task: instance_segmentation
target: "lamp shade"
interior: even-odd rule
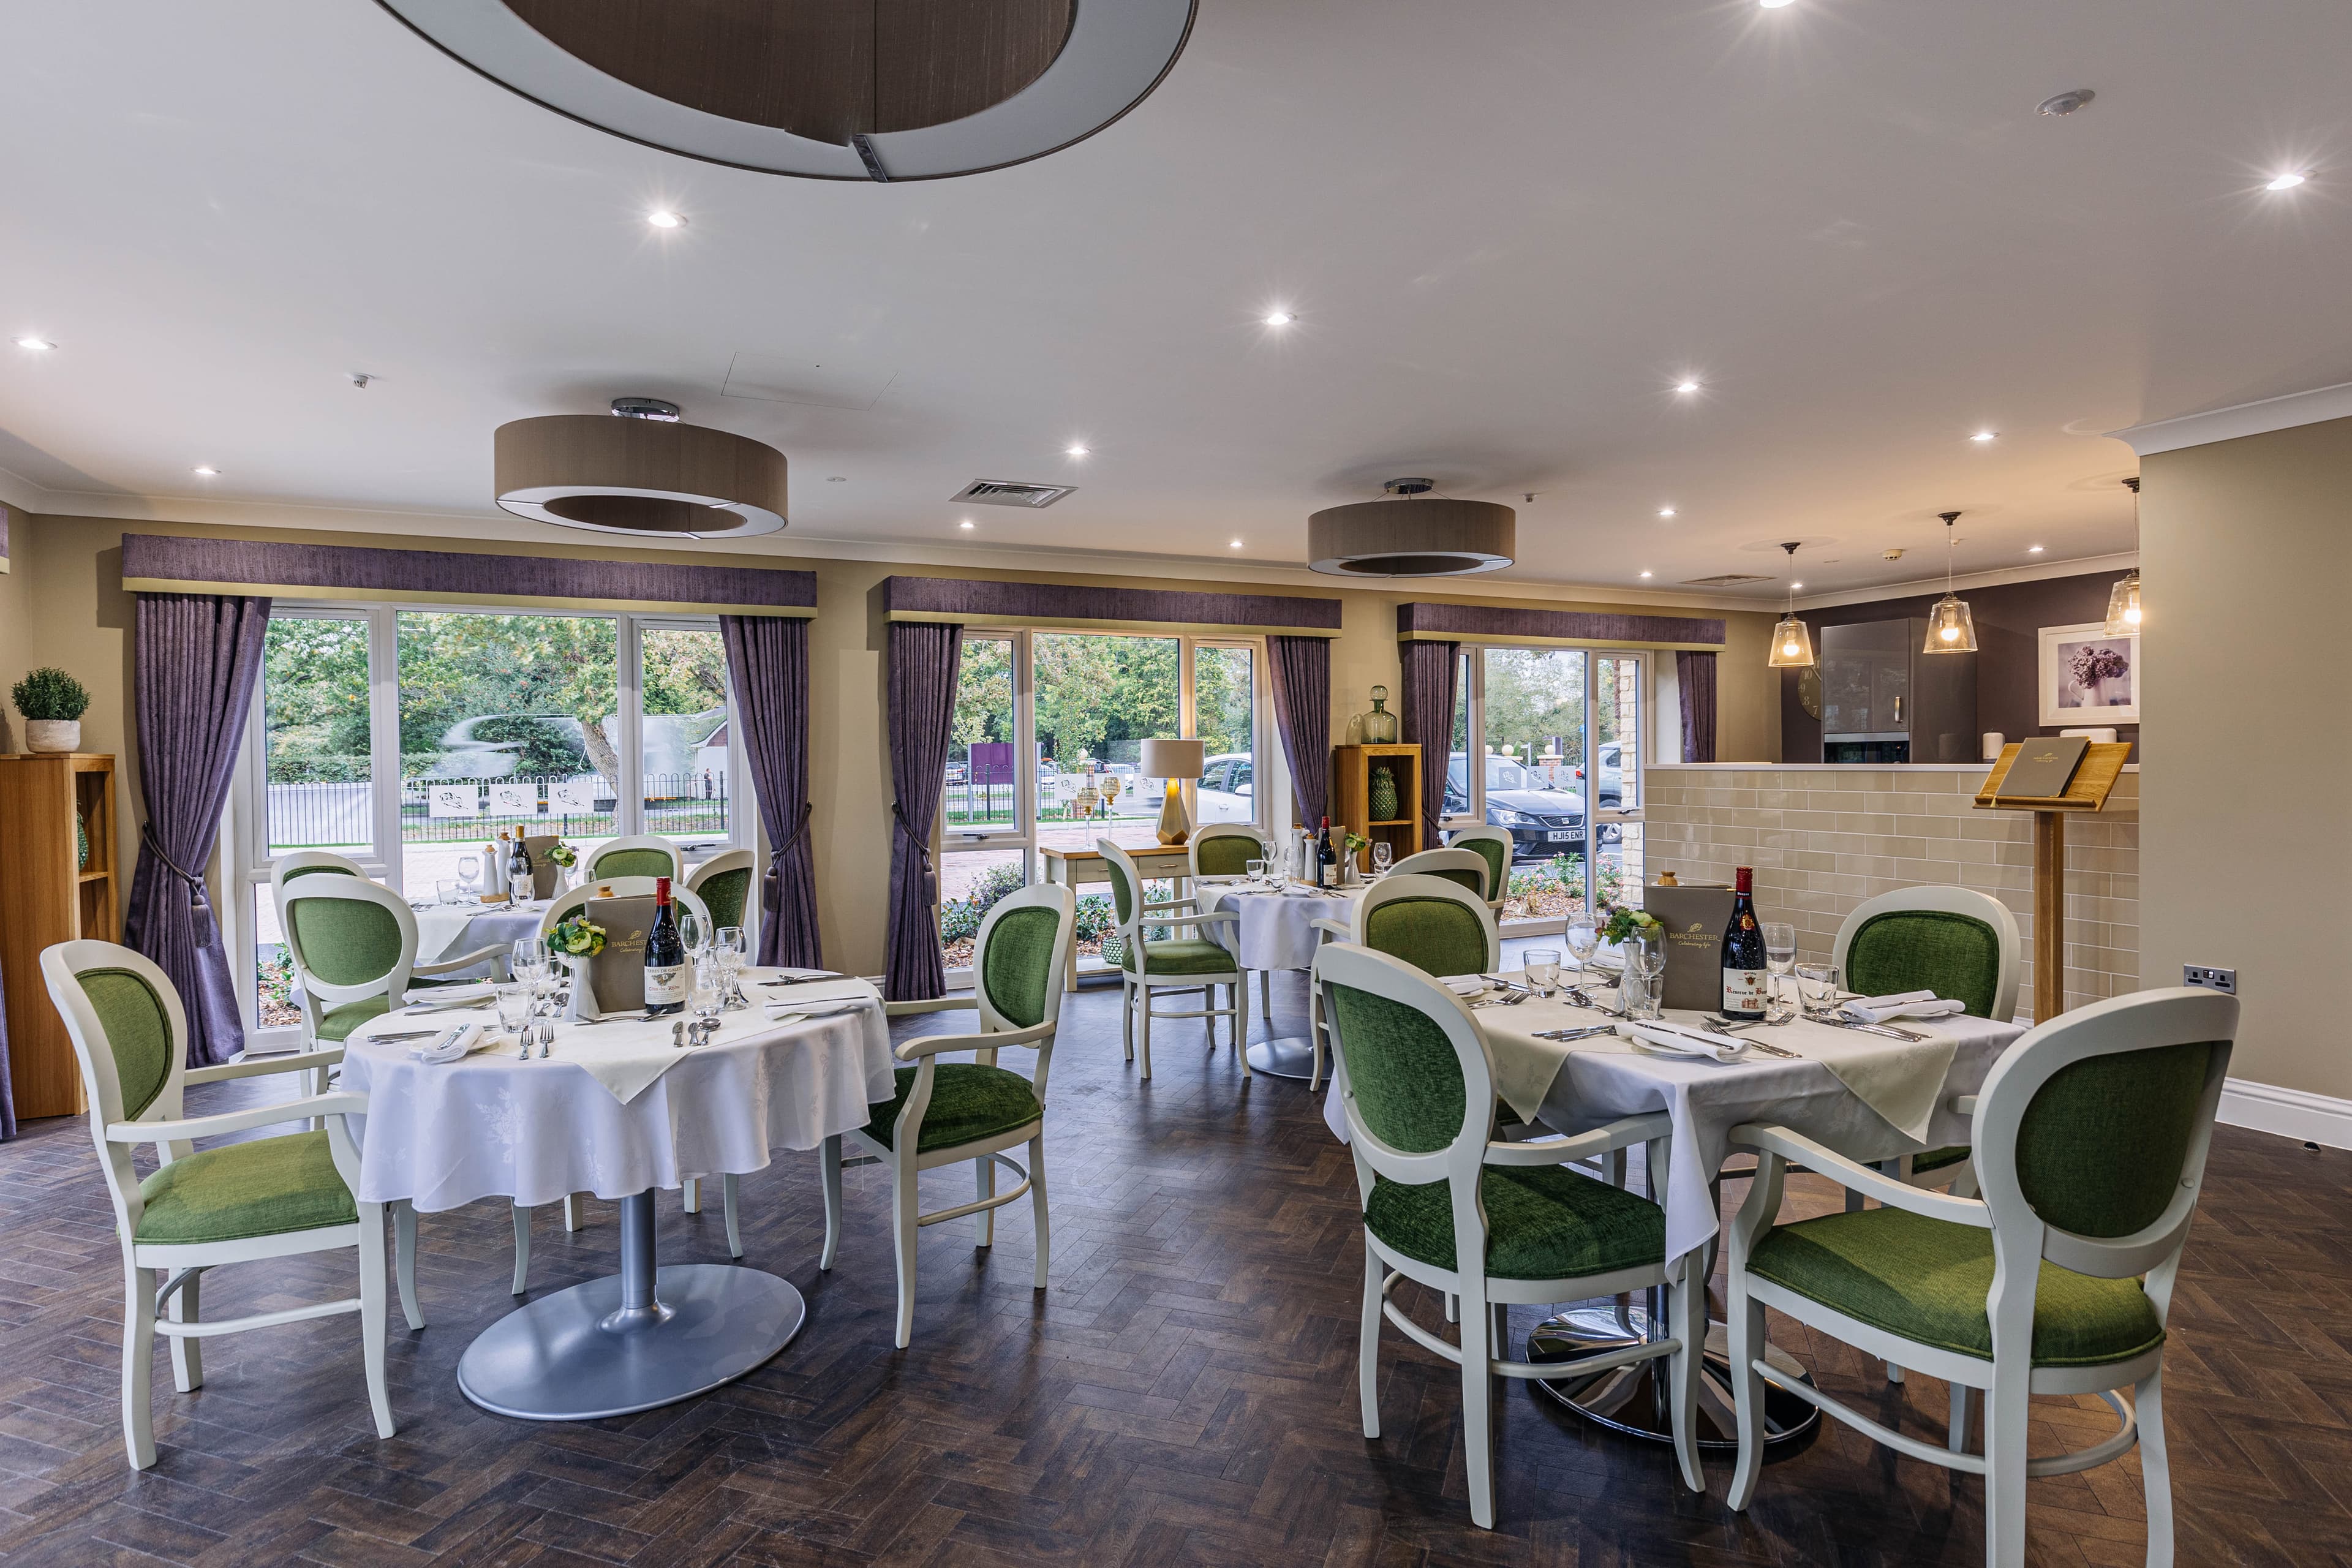
[[[1931,608],[1923,651],[1929,654],[1971,652],[1978,648],[1970,608],[1966,602],[1948,593]]]
[[[1771,668],[1811,667],[1816,662],[1807,625],[1790,614],[1779,621],[1772,629],[1770,654],[1767,665]]]
[[[1205,756],[1204,741],[1198,739],[1153,738],[1144,740],[1141,744],[1139,772],[1146,777],[1166,779],[1197,779],[1202,775]]]
[[[2140,574],[2137,568],[2113,585],[2103,630],[2107,636],[2126,636],[2137,634],[2140,630],[2141,613]]]
[[[1500,503],[1426,496],[1430,479],[1391,480],[1389,488],[1397,500],[1350,503],[1317,511],[1308,520],[1309,568],[1318,573],[1385,577],[1473,574],[1503,569],[1514,563],[1516,512]]]

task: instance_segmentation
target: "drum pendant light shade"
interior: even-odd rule
[[[1954,542],[1953,528],[1960,512],[1953,511],[1939,514],[1947,528],[1948,555],[1948,593],[1931,607],[1923,651],[1931,654],[1948,654],[1978,651],[1970,607],[1951,591]]]
[[[1311,570],[1332,574],[1388,577],[1461,575],[1496,571],[1513,564],[1517,517],[1513,508],[1496,503],[1428,496],[1433,482],[1425,479],[1390,480],[1388,488],[1394,500],[1352,503],[1316,511],[1308,520],[1308,552]]]
[[[697,539],[769,533],[787,523],[787,462],[775,447],[728,432],[654,418],[586,415],[544,416],[510,422],[495,432],[495,481],[499,506],[520,516],[575,529],[639,536]]]

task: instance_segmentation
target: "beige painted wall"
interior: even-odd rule
[[[2352,418],[2147,456],[2142,466],[2142,566],[2145,586],[2143,741],[2165,764],[2144,774],[2142,806],[2142,984],[2179,985],[2183,963],[2236,968],[2243,1013],[2232,1078],[2352,1100],[2352,1025],[2347,1025],[2342,978],[2352,941],[2352,700],[2346,698],[2345,602],[2352,574]]]
[[[883,963],[890,792],[883,712],[885,631],[877,585],[891,574],[991,577],[1161,588],[1192,588],[1213,578],[1088,575],[1006,568],[995,570],[730,553],[728,563],[814,570],[818,579],[818,612],[812,627],[812,779],[821,921],[828,963],[860,973],[877,973]],[[135,758],[127,733],[131,599],[120,586],[120,540],[125,531],[185,534],[264,531],[68,517],[18,518],[12,545],[16,572],[0,579],[0,654],[62,665],[89,686],[94,702],[85,723],[85,746],[121,756],[123,855],[135,852]],[[1409,599],[1685,614],[1572,595],[1433,595],[1405,586],[1381,592],[1336,584],[1324,592],[1343,600],[1343,632],[1333,647],[1333,740],[1376,681],[1401,689],[1394,606]],[[1772,760],[1778,752],[1778,691],[1764,663],[1770,614],[1731,611],[1719,684],[1719,755],[1727,760]],[[699,562],[710,557],[654,550],[604,551],[552,542],[530,547],[536,554]],[[334,544],[418,545],[419,540],[272,530],[267,537]],[[504,553],[500,546],[432,538],[431,548]]]
[[[28,519],[19,512],[12,516],[12,570],[0,572],[0,753],[22,750],[22,720],[5,700],[6,691],[35,662],[29,656],[29,643],[26,625],[29,575],[20,560],[27,545]]]

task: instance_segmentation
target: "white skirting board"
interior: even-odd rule
[[[2336,1148],[2352,1149],[2352,1100],[2232,1078],[2226,1080],[2218,1112],[2219,1122]]]

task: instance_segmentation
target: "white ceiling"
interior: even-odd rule
[[[1958,508],[1963,573],[2128,550],[2130,451],[2105,430],[2352,379],[2350,7],[2336,0],[1804,0],[1768,12],[1749,0],[1203,0],[1189,47],[1152,98],[1093,140],[1031,164],[965,180],[885,186],[796,181],[705,165],[615,140],[526,103],[440,55],[368,0],[121,0],[14,9],[0,133],[0,465],[41,505],[320,524],[311,508],[418,512],[417,533],[554,534],[490,509],[490,431],[501,422],[644,393],[785,449],[793,464],[792,531],[743,548],[1012,547],[1297,564],[1308,511],[1423,473],[1452,493],[1520,503],[1520,579],[1660,588],[1723,571],[1778,572],[1777,539],[1801,539],[1810,592],[1915,579],[1942,566],[1937,510]],[[1078,483],[1051,511],[958,510],[944,498],[973,478]],[[740,353],[739,388],[822,363],[823,406],[721,395]],[[2034,115],[2042,97],[2085,85],[2098,100],[2063,121]],[[2291,194],[2260,187],[2289,165],[2318,172]],[[668,235],[641,222],[658,205],[691,218]],[[26,332],[58,342],[46,356],[5,345]]]

